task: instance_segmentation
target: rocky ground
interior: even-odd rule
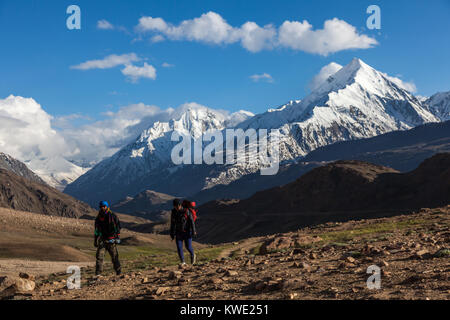
[[[437,209],[423,209],[416,213],[387,218],[336,223],[329,223],[293,232],[243,240],[239,243],[223,244],[214,248],[221,250],[217,258],[182,268],[177,265],[159,266],[148,263],[145,256],[130,262],[122,276],[113,276],[110,267],[103,276],[94,277],[92,267],[82,268],[81,290],[70,290],[66,288],[66,273],[36,278],[34,290],[21,293],[15,292],[3,297],[10,299],[171,299],[407,299],[450,299],[450,225],[449,220],[450,206]],[[381,289],[368,289],[366,282],[371,275],[366,270],[374,264],[381,269]]]

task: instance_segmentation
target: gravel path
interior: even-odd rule
[[[41,275],[45,275],[53,273],[62,272],[66,271],[68,266],[76,265],[82,267],[94,266],[96,264],[93,262],[72,262],[50,261],[39,261],[20,259],[0,259],[0,276],[11,275],[18,275],[19,271],[31,274],[36,276]]]

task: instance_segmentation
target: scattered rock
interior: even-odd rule
[[[0,297],[14,296],[16,294],[20,294],[32,292],[35,288],[35,282],[31,280],[19,277],[9,276],[0,277]]]
[[[170,290],[170,287],[158,287],[155,293],[157,294],[155,295],[161,296],[159,295],[163,295],[167,292],[166,291]]]
[[[424,259],[428,257],[429,255],[429,254],[428,250],[424,249],[423,250],[417,251],[414,256],[415,258],[420,259]]]
[[[169,274],[169,278],[170,280],[177,279],[181,278],[182,274],[180,271],[171,271]]]
[[[318,257],[316,253],[312,252],[311,252],[309,256],[310,259],[317,259]]]
[[[216,284],[216,285],[219,284],[223,283],[223,280],[219,278],[213,278],[209,280],[209,283]]]
[[[265,289],[266,285],[266,283],[262,281],[255,283],[254,288],[256,289],[254,290],[261,291],[264,289]]]
[[[233,277],[238,275],[238,272],[237,272],[233,270],[229,270],[225,273],[227,277],[228,276],[233,276]]]
[[[19,275],[20,278],[27,279],[33,281],[35,280],[35,276],[27,273],[20,272]]]

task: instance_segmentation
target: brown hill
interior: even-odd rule
[[[86,204],[49,186],[29,180],[15,174],[8,170],[0,169],[0,207],[11,208],[17,210],[46,214],[47,215],[77,218],[87,214],[92,214],[93,209]]]
[[[417,169],[407,173],[400,173],[390,168],[354,160],[335,162],[315,169],[289,184],[259,192],[247,199],[238,201],[218,201],[210,202],[200,207],[201,218],[198,223],[200,240],[211,242],[233,241],[245,237],[293,230],[299,227],[330,221],[343,221],[351,219],[388,216],[400,211],[408,212],[423,207],[435,207],[448,205],[450,197],[450,153],[442,153],[425,160]]]
[[[172,207],[172,200],[176,198],[170,195],[150,190],[146,190],[133,197],[129,197],[113,205],[112,205],[111,209],[115,211],[132,215],[144,217],[153,221],[158,221],[163,220],[166,214],[165,210],[166,211]]]

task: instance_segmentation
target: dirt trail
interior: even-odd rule
[[[234,256],[237,256],[242,255],[246,253],[251,253],[249,252],[260,244],[262,240],[262,237],[254,237],[256,238],[251,238],[242,240],[238,242],[234,242],[231,246],[224,249],[219,255],[218,259],[226,258],[230,258]]]
[[[15,276],[19,275],[19,271],[38,276],[61,272],[66,272],[68,266],[91,267],[96,264],[93,262],[72,262],[50,261],[40,261],[20,259],[0,259],[0,276],[10,275]]]

